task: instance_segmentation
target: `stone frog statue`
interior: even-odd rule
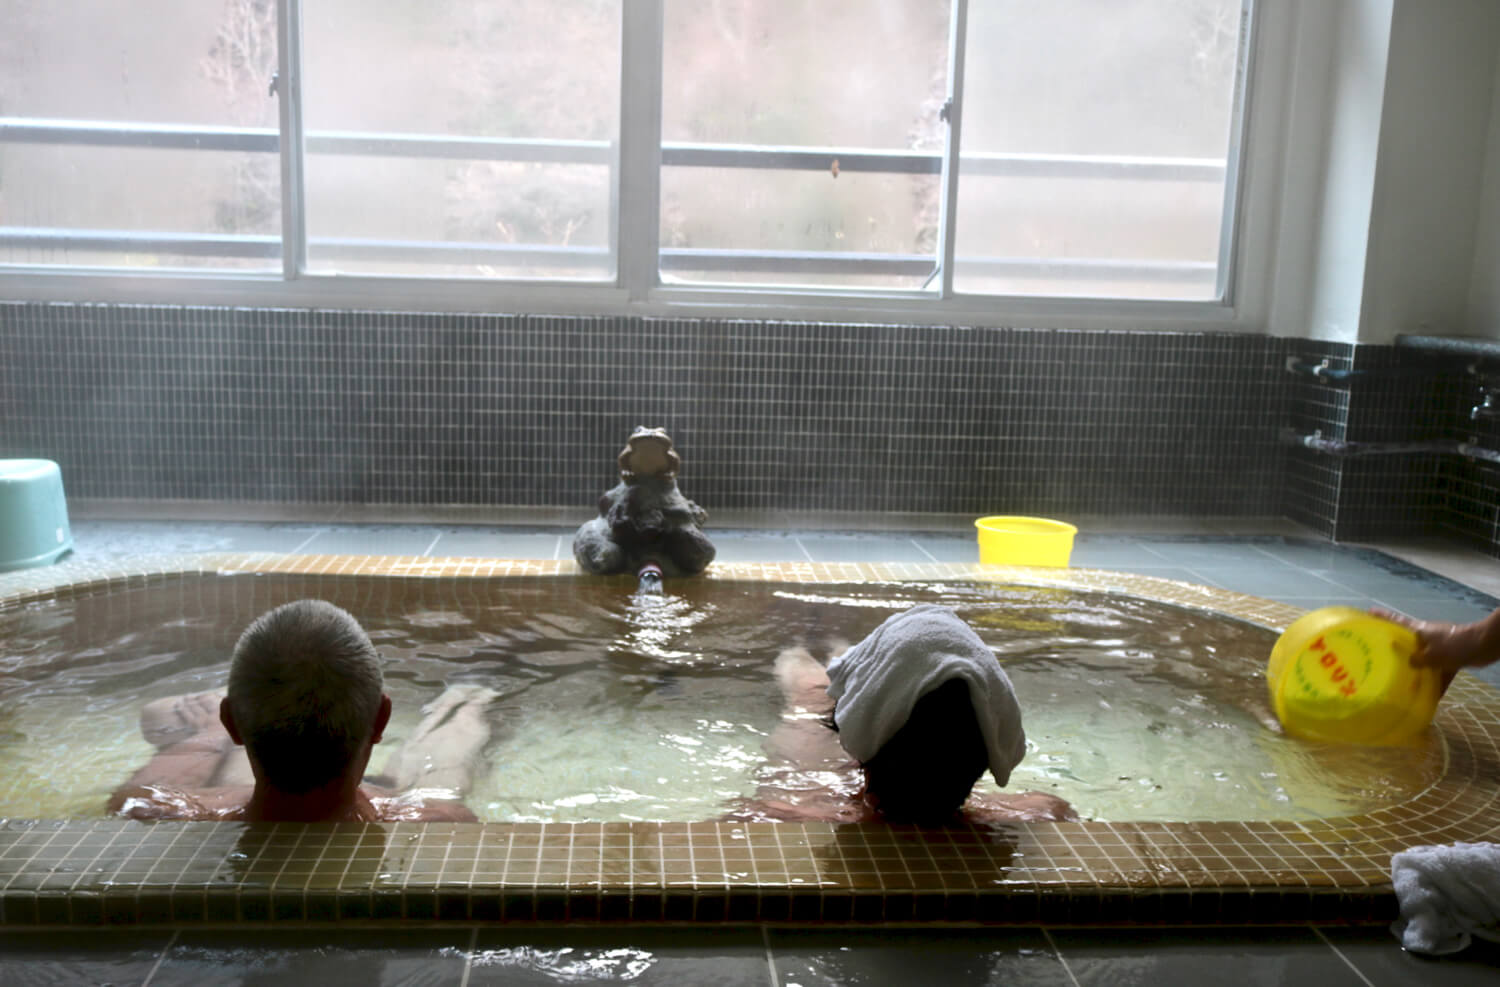
[[[598,507],[599,516],[580,526],[573,542],[573,555],[582,569],[597,574],[636,572],[648,562],[655,562],[668,575],[691,575],[702,571],[714,558],[716,549],[700,529],[708,513],[682,495],[675,481],[682,462],[665,430],[642,426],[634,431],[617,458],[621,482],[601,496]]]

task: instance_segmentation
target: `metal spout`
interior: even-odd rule
[[[1469,418],[1473,420],[1495,417],[1500,414],[1500,407],[1495,406],[1493,393],[1486,388],[1482,393],[1482,401],[1471,409]]]
[[[638,592],[652,594],[661,594],[663,590],[662,582],[663,576],[661,568],[655,562],[646,562],[638,572]]]

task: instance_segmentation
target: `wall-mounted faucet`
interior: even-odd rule
[[[1500,387],[1486,374],[1484,369],[1478,361],[1467,364],[1466,373],[1476,379],[1479,393],[1479,402],[1471,408],[1469,416],[1471,421],[1500,417],[1500,403],[1496,400]]]

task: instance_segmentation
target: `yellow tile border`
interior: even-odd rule
[[[1310,821],[1037,823],[926,829],[875,824],[685,823],[254,825],[227,823],[138,823],[122,820],[0,820],[0,925],[89,924],[104,922],[315,920],[824,921],[1297,921],[1315,917],[1381,917],[1390,910],[1389,855],[1408,846],[1500,836],[1500,692],[1465,674],[1451,687],[1435,721],[1449,752],[1444,776],[1411,802],[1362,815]],[[337,577],[399,576],[441,580],[543,579],[578,575],[573,561],[237,554],[143,557],[107,567],[69,564],[0,577],[0,608],[189,574],[258,572]],[[1295,607],[1242,594],[1147,576],[1086,569],[1046,569],[943,563],[737,563],[713,566],[703,580],[809,583],[929,581],[987,581],[1120,593],[1225,614],[1279,631],[1303,612]]]

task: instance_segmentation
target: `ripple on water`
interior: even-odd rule
[[[642,598],[619,581],[366,578],[192,575],[0,610],[0,817],[72,818],[98,816],[109,793],[151,755],[137,725],[142,706],[156,698],[223,687],[232,644],[252,617],[286,600],[319,595],[351,610],[368,629],[382,655],[396,713],[371,768],[412,733],[426,704],[452,683],[484,684],[498,693],[489,710],[491,740],[468,803],[485,817],[500,820],[709,819],[772,777],[787,784],[845,783],[836,766],[814,765],[794,777],[768,762],[764,747],[783,714],[770,663],[782,647],[804,646],[823,662],[895,612],[919,601],[954,605],[996,652],[1021,699],[1029,750],[1008,787],[1058,793],[1087,817],[1113,820],[1304,819],[1363,812],[1414,796],[1438,778],[1444,755],[1435,734],[1411,749],[1369,749],[1310,744],[1281,736],[1266,705],[1263,666],[1276,634],[1230,618],[1111,594],[981,584],[856,584],[795,587],[763,582],[683,581],[661,597]]]

